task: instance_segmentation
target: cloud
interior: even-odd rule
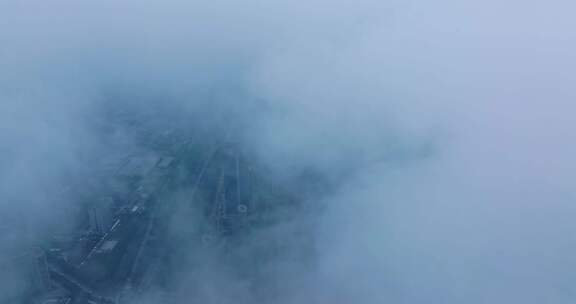
[[[571,14],[576,5],[566,1],[424,1],[254,1],[102,1],[80,3],[64,1],[5,1],[0,4],[1,130],[3,160],[0,190],[4,215],[19,201],[19,208],[43,209],[51,205],[36,197],[47,197],[39,189],[50,189],[53,174],[74,165],[79,153],[99,143],[84,120],[111,90],[151,108],[167,103],[194,112],[199,104],[221,104],[241,123],[244,140],[262,163],[285,181],[291,181],[309,167],[338,186],[313,202],[324,208],[311,233],[317,240],[317,263],[299,273],[289,272],[291,263],[279,259],[276,266],[288,287],[279,301],[313,303],[463,303],[572,303],[576,295],[573,287],[576,245],[572,236],[574,208],[574,92],[572,88],[576,43]]]

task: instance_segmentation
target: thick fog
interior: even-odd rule
[[[576,92],[573,84],[576,68],[576,5],[569,1],[344,0],[278,1],[150,1],[0,0],[0,263],[28,250],[48,231],[66,231],[75,202],[63,190],[75,182],[88,180],[97,170],[90,161],[99,155],[135,149],[127,133],[102,134],[96,131],[103,104],[126,103],[153,109],[166,106],[195,118],[201,113],[225,110],[240,130],[237,135],[277,179],[290,183],[304,170],[312,170],[332,186],[309,202],[322,207],[308,233],[315,237],[315,262],[308,266],[289,258],[277,260],[278,280],[284,284],[278,303],[574,303],[576,299],[576,134]],[[206,268],[207,283],[233,289],[229,294],[211,285],[203,303],[228,303],[235,298],[249,303],[250,295],[244,295],[242,282],[232,282],[218,265]],[[25,284],[16,272],[1,273],[0,298]]]

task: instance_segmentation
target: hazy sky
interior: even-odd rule
[[[469,1],[444,0],[228,1],[142,1],[0,0],[0,211],[5,218],[29,210],[53,210],[59,203],[46,199],[56,176],[79,165],[74,161],[82,151],[102,149],[82,118],[89,116],[104,96],[103,88],[122,87],[136,96],[151,94],[168,96],[180,106],[199,102],[208,91],[233,106],[247,123],[246,139],[270,167],[283,177],[310,165],[329,177],[353,171],[335,194],[322,200],[328,206],[319,221],[319,266],[305,275],[305,285],[288,288],[285,303],[527,303],[574,303],[576,299],[576,200],[576,125],[575,114],[576,22],[573,16],[576,6],[572,1],[501,0]],[[29,221],[45,223],[62,219],[61,212],[26,212]],[[264,100],[269,111],[241,111],[252,100]]]

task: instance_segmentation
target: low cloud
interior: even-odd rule
[[[24,222],[29,228],[4,230],[1,240],[35,238],[70,215],[62,211],[74,205],[74,200],[58,196],[72,178],[92,175],[89,159],[135,147],[127,133],[115,132],[130,144],[122,145],[96,131],[102,105],[129,104],[133,108],[164,109],[212,126],[215,119],[197,113],[222,113],[219,119],[235,124],[239,140],[274,180],[297,186],[303,172],[314,172],[315,179],[324,182],[321,192],[307,198],[317,214],[299,210],[301,220],[286,221],[260,238],[295,235],[294,227],[307,226],[305,234],[314,238],[314,261],[310,266],[292,257],[279,258],[270,267],[284,284],[273,298],[279,303],[544,303],[573,303],[576,291],[572,286],[576,273],[576,239],[572,237],[575,191],[574,91],[572,87],[576,45],[571,14],[575,6],[567,1],[529,2],[394,1],[241,2],[126,1],[122,2],[30,1],[0,2],[0,201],[3,223]],[[207,303],[220,303],[214,285],[232,286],[230,296],[254,301],[242,285],[222,269],[214,268],[213,278],[203,290]],[[6,257],[35,241],[19,243],[4,240],[0,248]],[[183,285],[191,277],[182,274]]]

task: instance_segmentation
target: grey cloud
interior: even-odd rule
[[[61,186],[54,176],[80,168],[79,155],[109,151],[86,122],[111,90],[143,107],[172,107],[192,113],[220,105],[242,126],[242,138],[262,163],[282,181],[291,181],[307,167],[337,186],[312,202],[323,207],[311,234],[317,238],[316,265],[297,270],[288,258],[274,266],[287,286],[277,301],[289,303],[544,303],[572,303],[576,297],[574,286],[576,240],[572,237],[574,208],[574,92],[572,84],[576,50],[572,12],[576,6],[568,1],[394,1],[211,1],[103,1],[82,3],[63,1],[5,1],[0,4],[0,136],[2,149],[0,195],[3,217],[25,212],[31,222],[59,221],[67,215],[43,211],[74,204],[65,200],[50,201],[52,188]],[[214,284],[226,280],[224,271],[215,271]],[[31,225],[39,230],[49,224]]]

